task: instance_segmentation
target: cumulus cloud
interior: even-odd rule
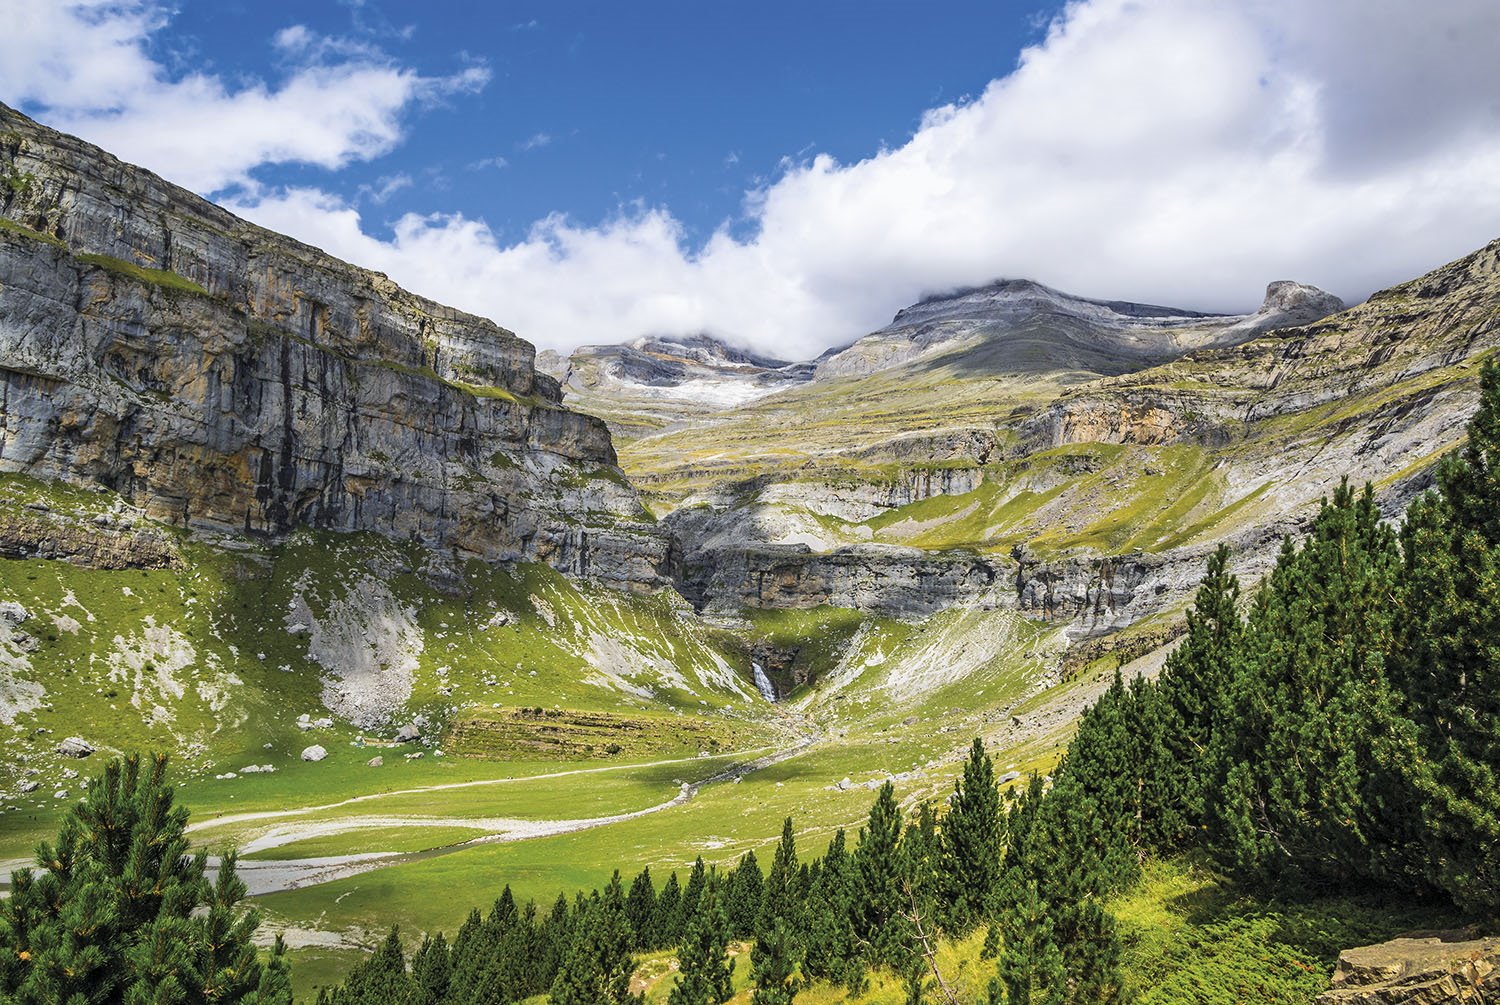
[[[166,14],[148,0],[71,0],[52,4],[7,0],[0,5],[7,28],[0,35],[0,96],[43,114],[50,124],[93,141],[125,159],[161,171],[185,186],[207,193],[251,182],[249,171],[261,165],[296,162],[334,169],[386,153],[402,138],[401,114],[413,105],[483,88],[490,76],[485,66],[471,66],[451,75],[432,77],[397,65],[365,41],[324,36],[298,24],[281,30],[270,42],[289,68],[276,86],[258,80],[230,83],[215,75],[198,73],[172,78],[148,52],[149,38],[165,24]]]
[[[852,164],[803,153],[745,197],[745,217],[701,242],[690,241],[668,207],[632,203],[602,222],[551,216],[534,224],[522,240],[503,241],[484,221],[461,213],[403,217],[388,237],[372,237],[354,204],[304,188],[241,195],[232,209],[384,272],[417,291],[492,317],[545,347],[705,330],[788,357],[807,356],[868,331],[926,292],[1021,275],[1086,295],[1224,310],[1253,309],[1264,282],[1284,277],[1314,282],[1352,301],[1500,237],[1500,65],[1493,57],[1500,8],[1493,0],[1279,0],[1078,0],[1065,8],[1040,40],[973,99],[930,110],[906,143]],[[346,139],[338,154],[301,153],[316,164],[380,150],[390,135],[371,126],[368,143]],[[399,107],[413,99],[394,83],[375,108]],[[101,57],[120,58],[107,32],[88,42]],[[50,87],[97,95],[94,85],[58,78]]]
[[[460,215],[408,216],[387,241],[370,238],[353,209],[316,192],[288,191],[239,208],[249,215],[384,270],[416,289],[493,317],[546,347],[658,333],[709,331],[788,356],[806,356],[870,330],[925,292],[1023,275],[1083,294],[1230,311],[1254,308],[1262,283],[1283,277],[1315,282],[1353,301],[1500,236],[1500,67],[1491,47],[1500,34],[1500,7],[1489,0],[1247,0],[1219,5],[1187,0],[1084,0],[1069,5],[1019,63],[972,101],[932,109],[906,144],[848,165],[823,155],[788,165],[776,179],[746,196],[753,236],[738,240],[725,229],[692,247],[667,208],[636,205],[595,226],[555,216],[538,222],[522,241],[504,245],[482,221]]]

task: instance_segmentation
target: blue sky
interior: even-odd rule
[[[777,174],[783,161],[826,152],[844,163],[905,143],[927,109],[973,95],[1014,66],[1021,47],[1039,40],[1057,5],[1019,0],[809,0],[511,3],[395,2],[289,4],[187,1],[153,42],[165,61],[219,74],[274,79],[288,67],[273,38],[294,25],[326,37],[359,40],[430,76],[478,65],[493,74],[489,86],[408,116],[406,139],[386,156],[336,172],[282,165],[258,168],[256,178],[272,184],[316,184],[367,205],[372,229],[407,212],[463,211],[484,218],[501,238],[522,236],[534,221],[556,211],[595,222],[634,202],[669,204],[692,240],[703,240],[726,219],[743,228],[743,196]]]
[[[216,200],[250,219],[387,274],[414,291],[490,317],[545,348],[704,332],[789,358],[805,358],[876,328],[928,292],[1022,276],[1079,294],[1229,312],[1254,310],[1272,279],[1309,281],[1354,302],[1500,237],[1500,3],[1489,0],[1073,0],[1061,5],[1022,0],[804,0],[800,3],[658,0],[607,3],[289,2],[222,0],[0,0],[0,100]]]

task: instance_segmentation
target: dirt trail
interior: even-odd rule
[[[283,818],[312,814],[356,804],[399,796],[416,795],[447,790],[522,783],[588,774],[611,772],[697,762],[700,758],[684,757],[648,762],[640,762],[575,769],[532,775],[439,784],[361,795],[330,803],[283,810],[263,811],[217,816],[190,824],[187,830],[192,831],[240,823]],[[717,756],[724,757],[738,757],[772,749],[766,746]]]
[[[471,839],[416,852],[372,852],[356,855],[277,860],[241,859],[237,869],[253,897],[320,884],[395,865],[437,857],[482,844],[516,841],[567,834],[623,822],[686,804],[706,785],[732,780],[806,752],[817,740],[804,736],[797,744],[729,767],[699,782],[683,783],[671,799],[635,811],[592,818],[552,820],[525,820],[508,818],[363,816],[316,821],[273,828],[244,845],[244,852],[263,850],[315,837],[377,827],[469,827],[484,833]],[[324,807],[241,815],[238,821],[272,819],[343,805],[371,797],[360,797]],[[556,777],[611,769],[595,768],[530,777]],[[436,785],[416,792],[453,787]],[[218,859],[210,859],[210,868],[217,868]]]

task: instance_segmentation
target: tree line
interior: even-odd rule
[[[1127,999],[1111,897],[1134,884],[1147,858],[1199,849],[1236,882],[1261,889],[1373,887],[1447,901],[1479,918],[1500,915],[1500,393],[1500,370],[1487,364],[1466,446],[1440,463],[1434,488],[1409,506],[1399,530],[1381,521],[1372,491],[1338,487],[1300,542],[1287,538],[1273,570],[1243,602],[1226,547],[1212,555],[1188,617],[1186,635],[1156,680],[1116,678],[1084,716],[1057,770],[1002,800],[990,758],[977,738],[947,803],[904,809],[885,783],[856,836],[837,831],[821,857],[800,859],[790,818],[766,872],[752,851],[724,871],[698,860],[682,882],[674,872],[659,886],[648,868],[625,884],[617,871],[603,890],[557,899],[546,913],[504,891],[486,915],[474,910],[449,943],[442,933],[427,937],[408,962],[398,931],[320,1000],[321,1005],[480,1005],[547,994],[552,1005],[622,1005],[643,1000],[631,985],[636,954],[675,949],[679,968],[671,1005],[719,1005],[731,997],[731,941],[750,942],[749,976],[756,1005],[789,1004],[813,980],[862,991],[873,967],[901,976],[909,1005],[954,996],[935,963],[934,942],[985,929],[984,955],[996,961],[984,1000],[989,1005],[1074,1005]],[[112,765],[65,821],[58,843],[39,850],[40,875],[19,871],[0,916],[0,1002],[289,1002],[290,991],[282,948],[260,957],[248,943],[256,918],[236,908],[244,893],[230,856],[210,884],[203,855],[187,855],[184,810],[174,808],[160,757],[143,773],[134,759]]]

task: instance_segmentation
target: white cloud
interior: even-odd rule
[[[299,24],[281,30],[271,41],[277,53],[291,64],[284,79],[274,86],[258,80],[231,83],[208,73],[171,78],[147,51],[148,40],[165,22],[165,14],[148,0],[72,0],[55,3],[0,0],[0,97],[41,112],[52,126],[83,136],[127,160],[150,167],[199,192],[213,192],[250,181],[249,171],[263,164],[298,162],[334,169],[388,152],[402,137],[401,116],[410,106],[482,88],[490,78],[487,68],[474,65],[449,76],[429,77],[391,62],[374,47],[357,40],[322,36]]]
[[[519,149],[526,152],[547,147],[552,143],[553,137],[549,134],[545,132],[538,132],[518,144]]]
[[[1494,0],[1083,0],[1073,3],[1017,65],[971,101],[931,110],[908,142],[853,164],[803,154],[746,197],[746,219],[694,245],[666,207],[633,204],[599,224],[553,216],[537,222],[523,240],[504,244],[483,221],[459,214],[403,217],[387,240],[371,237],[353,205],[307,189],[243,195],[232,209],[390,275],[414,290],[493,318],[546,348],[705,329],[786,356],[806,356],[875,327],[926,291],[1025,275],[1083,294],[1227,310],[1252,308],[1264,283],[1280,277],[1311,281],[1351,299],[1433,267],[1500,234],[1500,61],[1492,58],[1500,11]],[[375,154],[400,134],[393,113],[415,99],[402,71],[376,66],[375,98],[362,94],[369,124],[323,150],[285,152],[249,129],[255,156],[296,156],[319,163]],[[96,95],[104,77],[159,80],[119,24],[84,39],[87,79],[53,78],[57,92]],[[290,82],[263,97],[262,115],[291,115],[274,136],[296,132],[297,112],[276,106]],[[255,89],[216,96],[208,88],[208,105],[224,109]],[[347,81],[310,79],[306,86],[345,94]],[[170,115],[143,123],[174,136]],[[150,20],[138,6],[120,17]]]
[[[412,186],[414,182],[410,175],[403,173],[393,175],[383,176],[377,179],[374,185],[361,186],[359,192],[378,205],[385,204],[395,193]]]

